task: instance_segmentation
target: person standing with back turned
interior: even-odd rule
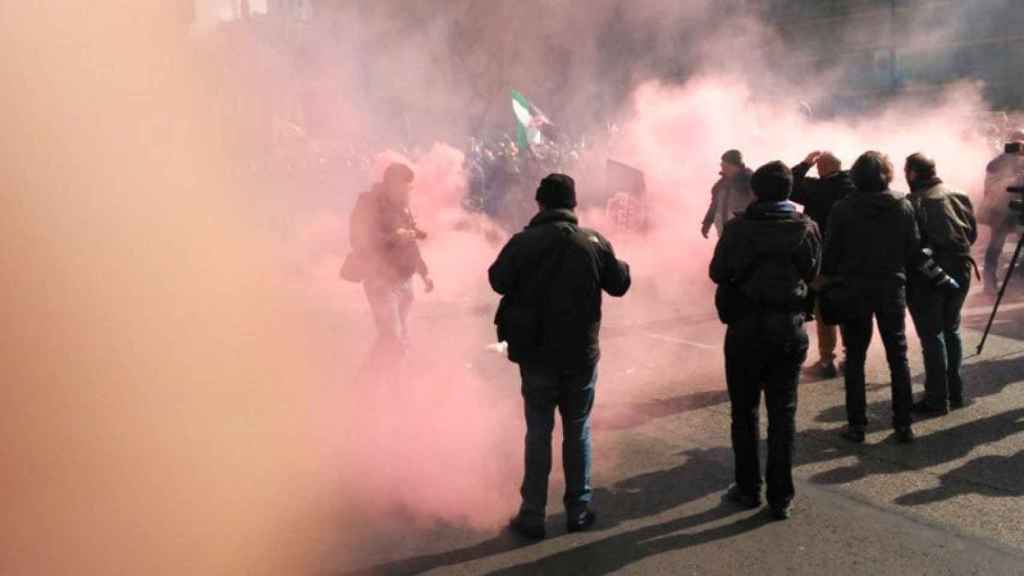
[[[535,195],[539,211],[524,230],[511,238],[488,271],[491,287],[502,297],[496,317],[499,341],[507,342],[509,359],[520,366],[526,423],[525,466],[519,513],[510,522],[510,529],[533,540],[545,538],[545,514],[552,454],[551,439],[556,408],[560,414],[563,428],[563,464],[566,484],[564,500],[568,532],[587,530],[597,519],[591,507],[590,467],[591,463],[589,418],[595,395],[601,318],[602,292],[621,298],[632,284],[627,263],[617,259],[610,243],[597,232],[580,227],[574,211],[576,201],[574,180],[565,174],[551,174],[542,180]]]

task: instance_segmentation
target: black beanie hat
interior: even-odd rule
[[[557,173],[553,173],[542,179],[540,184],[536,192],[536,200],[542,204],[545,208],[552,209],[567,208],[571,209],[576,207],[576,200],[574,180],[568,175]]]
[[[738,166],[744,166],[744,162],[742,154],[739,150],[733,149],[727,151],[722,155],[721,160],[726,163],[731,164]]]
[[[793,177],[789,168],[780,161],[772,161],[758,168],[753,174],[750,181],[750,185],[755,195],[759,200],[768,201],[783,201],[789,198],[792,190]]]

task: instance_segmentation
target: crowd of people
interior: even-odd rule
[[[914,417],[935,417],[970,405],[969,384],[962,380],[961,310],[979,267],[971,255],[981,221],[994,230],[984,265],[986,290],[993,289],[1005,237],[1019,224],[1020,216],[1010,206],[1007,186],[1024,184],[1024,131],[1009,132],[1004,152],[987,166],[985,196],[977,211],[967,195],[942,183],[940,166],[926,154],[916,153],[904,159],[902,178],[910,193],[897,192],[896,170],[888,155],[866,151],[846,170],[841,159],[828,151],[813,151],[793,167],[776,160],[751,171],[739,150],[730,150],[721,156],[721,178],[711,189],[711,201],[700,230],[707,238],[713,226],[719,234],[708,274],[717,287],[715,306],[725,325],[725,381],[730,399],[735,481],[726,496],[744,507],[761,507],[764,495],[773,518],[788,519],[794,494],[792,475],[798,383],[810,345],[805,323],[812,320],[817,324],[819,359],[807,368],[829,378],[844,375],[847,421],[842,437],[862,444],[868,427],[864,369],[876,322],[891,376],[893,438],[899,443],[914,442]],[[520,535],[536,539],[546,536],[545,511],[555,410],[561,414],[564,440],[565,502],[568,531],[586,530],[597,520],[591,504],[589,419],[597,379],[602,293],[622,298],[631,287],[630,270],[601,233],[579,226],[574,179],[556,171],[542,178],[531,199],[534,214],[525,229],[511,237],[488,271],[490,285],[502,297],[495,318],[499,340],[506,342],[508,358],[520,366],[527,432],[521,507],[509,526]],[[352,215],[352,251],[341,272],[345,279],[362,283],[379,333],[372,353],[379,367],[397,365],[405,349],[406,320],[412,301],[411,277],[419,275],[428,291],[434,284],[416,243],[427,236],[417,227],[407,202],[414,173],[407,165],[394,164],[385,171],[382,181],[360,198]],[[924,395],[913,400],[906,328],[907,311],[920,340],[925,370]],[[768,416],[767,465],[763,475],[759,460],[759,407],[763,391]],[[501,159],[481,160],[515,167],[518,151],[506,140]],[[474,153],[485,159],[492,150],[482,145]],[[837,362],[840,341],[846,358]]]

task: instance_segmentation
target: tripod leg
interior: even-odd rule
[[[998,309],[1016,265],[1024,243],[1024,234],[1022,234],[1019,240],[1012,258],[1010,264],[994,305],[988,321],[982,338],[977,349],[977,354],[980,355],[988,336]]]

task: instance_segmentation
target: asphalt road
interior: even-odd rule
[[[356,559],[352,565],[325,570],[329,574],[741,574],[1024,574],[1024,307],[1024,296],[1015,292],[1002,310],[983,355],[968,357],[964,369],[968,392],[975,404],[947,416],[915,423],[918,440],[911,446],[896,445],[890,437],[888,371],[876,336],[868,366],[869,429],[866,445],[850,445],[837,435],[845,423],[843,380],[805,378],[800,387],[794,516],[786,522],[772,522],[764,511],[741,510],[721,500],[732,476],[728,410],[721,365],[722,328],[709,313],[684,313],[668,318],[628,322],[609,313],[598,403],[594,411],[595,505],[601,516],[593,532],[566,535],[562,515],[550,516],[546,541],[526,544],[510,534],[435,527],[403,535],[405,545],[386,558]],[[965,309],[965,351],[974,352],[991,304],[974,294]],[[917,338],[911,337],[911,357],[916,392],[920,394],[923,374]],[[558,473],[552,476],[550,502],[559,502],[563,486]],[[813,339],[809,362],[816,357]]]

